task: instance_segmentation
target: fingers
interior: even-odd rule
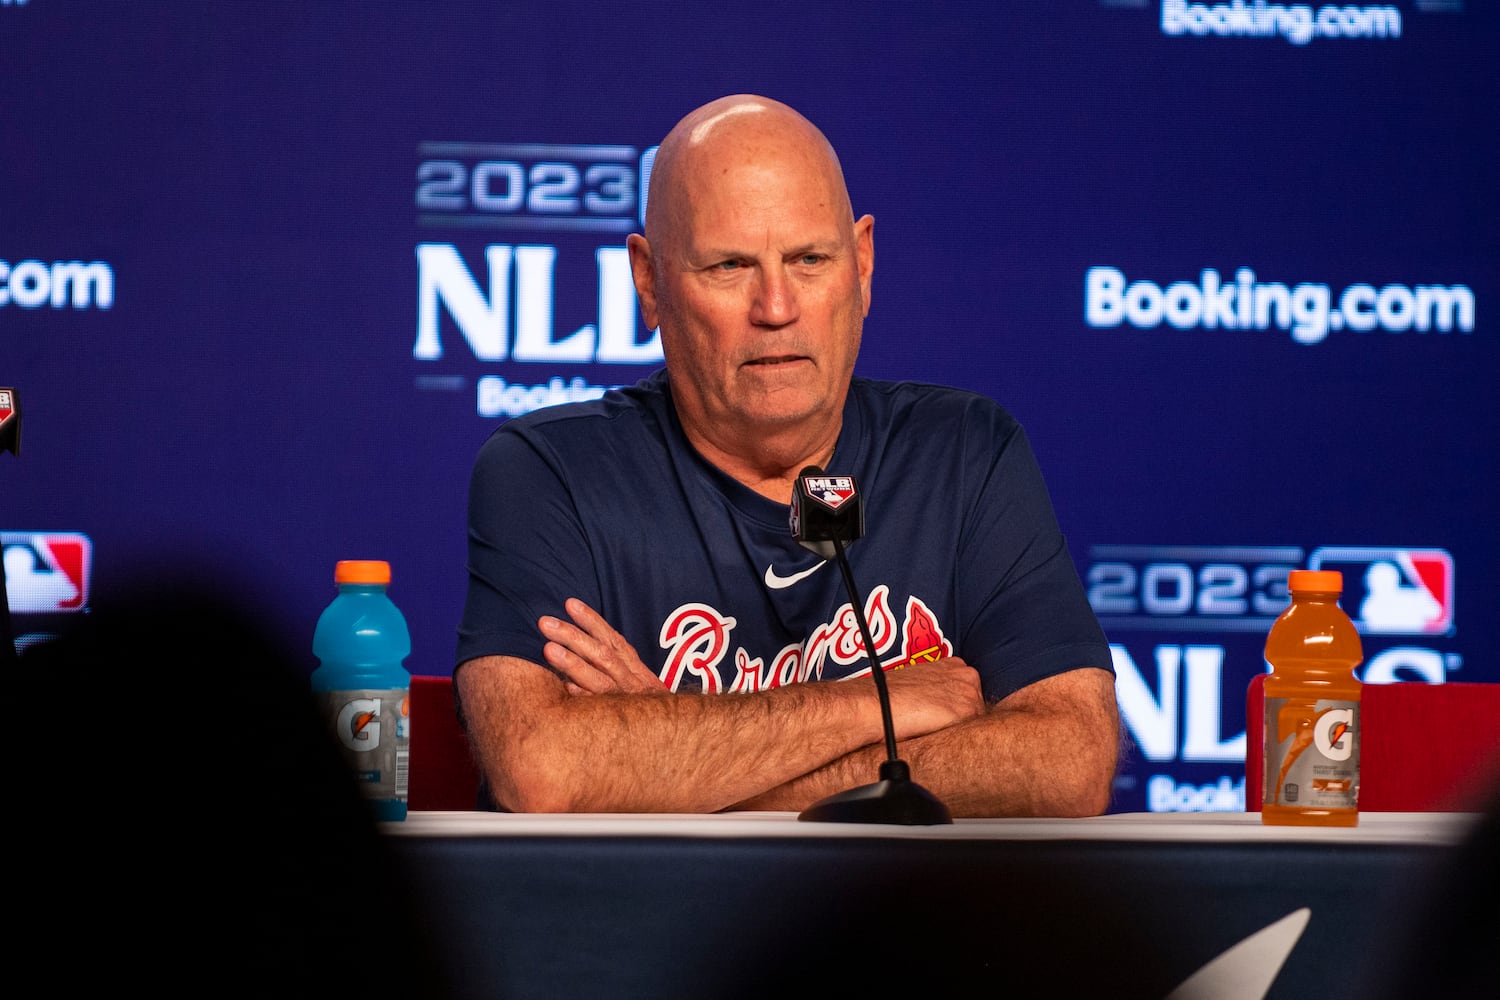
[[[606,669],[612,661],[627,661],[637,659],[633,648],[606,620],[585,603],[577,599],[569,599],[564,605],[572,623],[548,615],[539,620],[539,628],[549,640],[565,647],[597,668]]]
[[[577,626],[594,636],[605,637],[613,636],[623,642],[623,637],[596,611],[582,600],[575,598],[570,598],[565,601],[565,611]]]
[[[956,656],[930,663],[921,663],[887,676],[891,697],[893,720],[900,738],[925,734],[982,714],[985,708],[979,674]]]
[[[584,602],[575,598],[565,602],[565,610],[571,621],[544,615],[538,622],[538,628],[548,641],[543,651],[547,663],[578,691],[569,689],[570,693],[592,693],[621,692],[638,693],[665,692],[658,677],[644,664],[628,641],[599,614]]]
[[[594,666],[589,660],[575,652],[566,644],[550,640],[543,646],[543,655],[546,663],[561,675],[570,694],[585,693],[601,693],[618,689],[615,683],[608,674]],[[548,632],[544,626],[543,633]]]

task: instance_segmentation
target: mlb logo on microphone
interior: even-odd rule
[[[805,484],[808,495],[832,510],[837,510],[845,503],[854,497],[856,492],[852,478],[840,476],[806,477]]]
[[[1340,603],[1362,633],[1423,635],[1446,634],[1453,630],[1454,596],[1454,563],[1451,554],[1441,549],[1358,547],[1326,547],[1315,550],[1309,557],[1308,568],[1341,571],[1344,588]]]
[[[46,533],[0,532],[0,544],[10,610],[16,614],[48,614],[78,612],[87,610],[90,586],[92,545],[88,536],[80,533]]]

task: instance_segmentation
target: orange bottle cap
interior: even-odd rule
[[[1288,588],[1294,591],[1342,592],[1342,573],[1338,571],[1322,570],[1292,570],[1288,578]]]
[[[391,578],[390,563],[382,560],[345,560],[336,562],[335,584],[368,584],[389,585]]]

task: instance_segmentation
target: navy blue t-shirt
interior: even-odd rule
[[[803,548],[790,534],[788,506],[764,498],[706,462],[687,442],[672,404],[665,370],[596,401],[549,407],[505,422],[482,445],[473,472],[469,496],[468,592],[458,640],[457,663],[495,653],[543,663],[539,616],[562,616],[564,599],[577,596],[604,615],[672,691],[732,692],[866,674],[864,646],[838,566]],[[1077,667],[1112,669],[1108,644],[1079,583],[1036,461],[1021,426],[999,405],[980,394],[933,385],[854,378],[828,474],[855,477],[864,509],[865,534],[846,548],[880,662],[887,669],[957,654],[981,673],[984,696],[993,702],[1034,681]]]

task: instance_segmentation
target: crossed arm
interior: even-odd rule
[[[545,617],[538,625],[549,641],[544,654],[553,671],[514,657],[482,657],[464,664],[457,677],[471,742],[494,795],[507,809],[540,812],[710,812],[728,809],[800,810],[826,796],[876,779],[885,750],[879,703],[869,679],[797,684],[766,691],[720,695],[669,693],[618,633],[586,605],[568,601],[569,622]],[[1073,670],[1030,685],[994,704],[983,703],[978,674],[957,657],[887,673],[899,753],[911,766],[914,778],[945,802],[955,815],[1091,815],[1106,808],[1117,755],[1118,721],[1111,675],[1094,667]]]

